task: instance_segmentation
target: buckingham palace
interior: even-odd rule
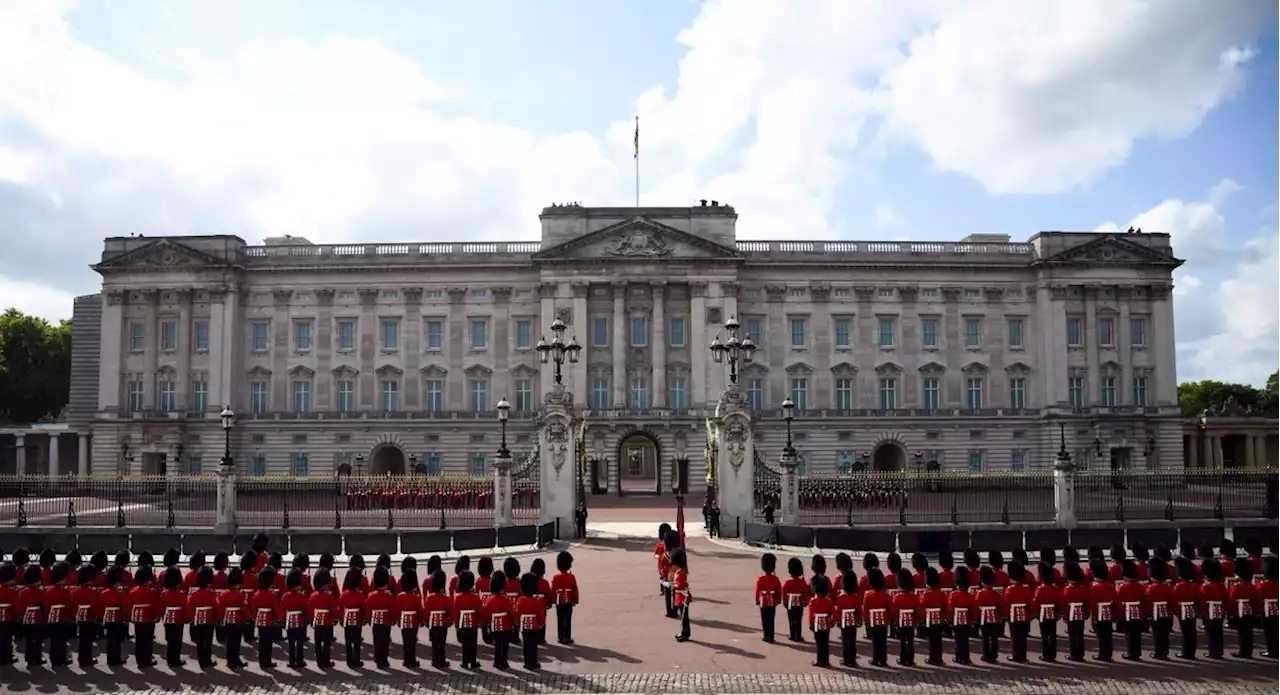
[[[559,320],[565,344],[578,346],[562,370],[593,466],[593,491],[664,491],[675,460],[692,459],[700,473],[707,423],[730,376],[712,348],[736,337],[757,346],[752,359],[736,361],[758,456],[774,457],[785,444],[784,398],[795,404],[791,428],[802,471],[924,468],[1007,470],[1050,466],[1062,438],[1083,465],[1149,469],[1183,465],[1183,427],[1177,403],[1171,273],[1179,264],[1164,233],[1039,232],[1019,243],[1002,234],[974,235],[952,242],[737,240],[735,208],[714,200],[687,207],[595,208],[568,203],[541,210],[541,241],[315,244],[298,237],[269,238],[260,246],[229,235],[108,238],[95,269],[102,277],[102,293],[77,299],[71,411],[85,423],[81,472],[211,472],[224,452],[219,412],[229,404],[237,418],[230,447],[238,469],[247,474],[328,474],[344,463],[366,471],[486,474],[500,435],[494,406],[504,397],[512,405],[508,439],[517,460],[535,453],[538,415],[558,364],[539,359]]]

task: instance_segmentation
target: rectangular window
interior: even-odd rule
[[[977,288],[964,288],[964,294],[965,298],[970,299],[975,299],[980,297],[980,290]]]
[[[171,412],[175,410],[176,406],[176,394],[174,381],[169,380],[165,380],[158,383],[158,391],[159,399],[158,406],[160,411],[165,412]]]
[[[249,472],[251,476],[261,477],[266,475],[266,459],[265,455],[258,453],[251,456],[250,470]]]
[[[748,407],[754,410],[761,410],[764,400],[764,380],[759,378],[747,379],[746,388]]]
[[[268,330],[269,324],[265,322],[256,322],[252,324],[252,334],[251,350],[258,352],[264,352],[268,350]]]
[[[438,350],[442,349],[443,343],[443,322],[438,320],[428,320],[426,323],[426,347],[430,350]]]
[[[517,411],[527,412],[533,410],[533,403],[532,382],[528,379],[517,379],[515,383],[515,401],[514,406]]]
[[[184,474],[191,476],[197,476],[202,474],[202,456],[193,454],[186,456],[184,464]]]
[[[895,323],[893,318],[880,318],[878,321],[878,346],[884,348],[890,348],[894,346],[894,325]]]
[[[1070,377],[1068,381],[1069,401],[1070,407],[1074,410],[1082,410],[1085,406],[1084,379],[1081,377]]]
[[[515,347],[518,349],[528,349],[532,347],[532,324],[530,320],[526,319],[520,319],[515,322]]]
[[[398,336],[399,322],[394,320],[384,320],[380,322],[380,334],[381,346],[383,350],[398,350]]]
[[[1023,332],[1024,322],[1023,318],[1009,318],[1007,321],[1007,343],[1009,347],[1016,348],[1022,348],[1024,344]]]
[[[130,334],[129,349],[133,352],[139,352],[145,350],[145,325],[140,323],[132,323],[130,326]]]
[[[837,348],[847,348],[851,346],[851,321],[847,318],[837,318],[834,322],[834,343]]]
[[[474,477],[481,477],[485,476],[486,462],[486,455],[482,453],[471,454],[469,468],[469,474]]]
[[[488,410],[487,392],[488,382],[483,379],[472,379],[469,383],[469,406],[471,411],[476,412],[483,412]]]
[[[424,405],[426,410],[430,412],[440,412],[443,408],[443,381],[438,379],[429,379],[425,381],[425,392]]]
[[[143,381],[132,380],[128,382],[128,408],[129,412],[139,412],[143,410]]]
[[[254,413],[266,413],[268,408],[268,386],[267,382],[261,381],[255,381],[251,383],[250,393],[251,397],[251,411]]]
[[[383,380],[380,385],[381,400],[380,398],[381,411],[398,411],[398,382],[391,380]]]
[[[1012,450],[1010,458],[1010,466],[1012,470],[1019,471],[1024,470],[1026,466],[1027,454],[1026,450]]]
[[[1067,345],[1073,347],[1079,347],[1083,345],[1083,321],[1078,317],[1068,317],[1066,320]]]
[[[922,379],[922,407],[927,410],[938,410],[940,402],[940,382],[938,378],[934,377],[927,377]]]
[[[1133,396],[1133,405],[1143,407],[1148,406],[1147,397],[1147,377],[1143,376],[1134,376],[1132,388]]]
[[[968,453],[967,464],[970,471],[979,471],[983,470],[984,464],[984,452],[981,450],[970,450]]]
[[[853,409],[853,380],[848,378],[839,378],[835,380],[835,400],[834,407],[838,410],[846,411]]]
[[[981,320],[977,318],[965,318],[965,344],[966,348],[979,348],[981,344]]]
[[[426,475],[431,476],[437,476],[441,475],[442,467],[442,460],[439,453],[432,452],[426,455],[424,462],[426,469]]]
[[[1114,322],[1112,318],[1106,317],[1102,317],[1098,319],[1099,346],[1109,347],[1114,345],[1113,334],[1113,328]]]
[[[804,347],[806,343],[806,320],[802,318],[792,318],[790,321],[790,343],[792,347]]]
[[[354,321],[340,321],[338,324],[338,349],[341,351],[351,351],[355,349],[355,331],[356,325]]]
[[[931,318],[922,319],[922,347],[930,349],[938,348],[938,323],[937,319]]]
[[[309,458],[307,454],[303,453],[295,453],[292,458],[292,463],[291,467],[293,475],[299,477],[308,476],[310,472],[309,465]]]
[[[790,396],[796,410],[801,411],[807,410],[807,378],[792,378],[790,381]]]
[[[642,347],[647,345],[647,319],[644,317],[632,317],[630,320],[630,345],[637,347]]]
[[[383,300],[392,301],[398,299],[399,295],[398,291],[394,290],[383,290],[381,293],[381,297]]]
[[[295,412],[303,413],[311,411],[311,386],[310,381],[300,380],[293,382],[293,408]]]
[[[161,343],[160,347],[162,351],[170,352],[177,349],[177,324],[174,322],[161,322]]]
[[[881,378],[879,381],[879,406],[881,410],[892,410],[896,409],[896,379],[890,378]]]
[[[482,319],[471,319],[471,349],[485,349],[489,347],[489,321]]]
[[[688,408],[687,399],[686,382],[684,378],[672,378],[668,380],[668,407],[677,410],[684,410]]]
[[[602,411],[610,409],[610,383],[608,377],[593,377],[591,380],[590,393],[591,410]]]
[[[757,346],[762,346],[763,326],[764,323],[762,318],[751,317],[746,319],[745,325],[746,337],[750,338]]]
[[[299,351],[305,351],[310,350],[312,345],[311,338],[311,323],[307,321],[299,321],[294,323],[295,333],[295,349]]]
[[[1145,347],[1147,344],[1146,329],[1146,322],[1145,318],[1135,317],[1130,319],[1130,339],[1132,347]]]
[[[1100,405],[1107,407],[1111,407],[1117,405],[1116,392],[1116,377],[1107,375],[1101,378],[1100,387]]]
[[[591,345],[594,347],[607,347],[609,344],[609,319],[606,317],[597,316],[591,318]]]
[[[191,392],[192,396],[189,410],[193,412],[205,412],[208,408],[208,382],[203,380],[193,380],[191,383]]]
[[[209,322],[199,321],[194,323],[193,330],[193,346],[195,350],[207,351],[209,348],[209,341],[210,337],[209,330]]]
[[[356,408],[355,388],[354,387],[355,381],[345,379],[337,381],[337,410],[340,412],[353,412]]]
[[[670,347],[684,347],[686,344],[685,318],[681,316],[669,317],[668,335],[668,339]]]
[[[635,410],[645,410],[648,406],[648,400],[647,396],[648,382],[645,377],[632,377],[630,387],[630,407]]]
[[[971,377],[966,380],[966,398],[967,408],[972,410],[981,409],[983,406],[983,400],[984,380],[980,377]]]
[[[1017,377],[1019,378],[1011,378],[1009,382],[1010,386],[1010,407],[1014,409],[1022,409],[1026,407],[1025,403],[1026,399],[1026,382],[1025,378]]]

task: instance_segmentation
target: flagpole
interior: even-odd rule
[[[635,118],[634,153],[634,164],[635,170],[634,174],[635,182],[635,207],[640,208],[640,173],[639,150],[639,118],[637,114]]]

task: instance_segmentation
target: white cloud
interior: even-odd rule
[[[902,218],[897,211],[892,205],[885,203],[878,204],[874,211],[874,221],[876,225],[881,228],[889,228],[901,226],[904,222]]]

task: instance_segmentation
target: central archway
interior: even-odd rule
[[[406,461],[404,452],[397,446],[390,444],[385,444],[374,450],[371,459],[371,473],[375,475],[404,475],[406,471]]]
[[[651,433],[643,430],[637,430],[623,437],[619,442],[616,454],[618,463],[617,492],[620,497],[629,493],[650,494],[662,494],[661,471],[661,448],[657,437]]]
[[[906,454],[902,446],[894,442],[884,442],[877,446],[873,453],[872,459],[874,471],[902,471],[905,467]]]

